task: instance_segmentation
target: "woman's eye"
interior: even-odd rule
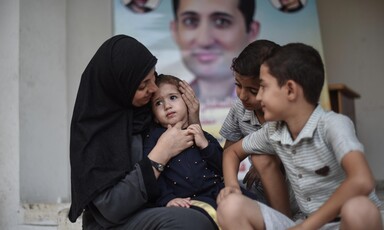
[[[143,90],[146,88],[146,84],[140,84],[138,88],[138,90],[142,91]]]
[[[169,97],[171,98],[169,99],[174,100],[178,98],[178,97],[174,95],[173,95]]]

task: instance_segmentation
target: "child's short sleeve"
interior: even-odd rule
[[[275,150],[274,149],[270,143],[269,135],[268,133],[270,126],[271,123],[266,123],[262,128],[244,137],[242,145],[244,151],[248,154],[275,154]]]
[[[357,139],[356,133],[353,122],[347,116],[340,114],[335,113],[331,112],[324,116],[323,122],[324,130],[323,130],[326,140],[327,144],[331,147],[337,159],[340,163],[344,155],[352,151],[358,151],[364,153],[364,148],[361,142]]]
[[[240,120],[239,114],[241,114],[241,105],[240,108],[237,100],[232,107],[231,107],[221,128],[219,132],[221,136],[230,141],[237,141],[243,138],[243,133],[242,135],[241,129],[239,125],[239,118]]]

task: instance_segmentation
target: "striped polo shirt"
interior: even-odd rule
[[[273,154],[277,154],[283,162],[287,176],[294,192],[300,209],[304,214],[308,215],[314,212],[324,203],[325,203],[345,179],[346,175],[341,166],[341,161],[344,156],[351,151],[357,151],[364,152],[363,146],[357,139],[353,123],[349,118],[343,115],[332,112],[326,112],[318,105],[301,131],[296,139],[292,140],[290,133],[287,126],[284,122],[267,122],[258,132],[254,132],[243,139],[243,149],[248,154],[268,153]],[[368,197],[379,207],[381,203],[373,191]]]
[[[247,135],[253,132],[258,130],[262,127],[259,121],[254,113],[254,111],[245,109],[240,99],[236,97],[236,100],[233,105],[230,109],[226,118],[221,128],[219,134],[227,140],[235,142],[241,139]]]

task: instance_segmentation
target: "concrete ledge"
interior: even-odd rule
[[[39,204],[22,204],[22,209],[24,218],[23,219],[23,226],[38,227],[42,230],[45,227],[57,227],[58,230],[82,230],[82,221],[81,215],[78,219],[76,223],[71,223],[67,217],[69,210],[70,203],[61,203],[47,204],[41,203]]]
[[[81,230],[82,228],[82,217],[80,216],[75,223],[70,222],[68,218],[67,218],[69,210],[69,208],[68,208],[61,210],[58,214],[58,230]]]
[[[57,224],[57,219],[58,213],[59,211],[69,207],[69,203],[54,203],[50,204],[46,203],[37,203],[35,204],[22,204],[23,220],[23,224],[25,225],[29,225],[52,226],[56,226]]]

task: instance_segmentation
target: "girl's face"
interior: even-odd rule
[[[257,100],[256,97],[259,90],[259,79],[254,77],[244,76],[240,75],[235,72],[235,77],[236,93],[238,97],[242,102],[243,105],[245,109],[250,110],[261,110],[260,101]]]
[[[175,85],[167,83],[163,83],[159,85],[159,89],[154,95],[152,99],[152,109],[155,116],[156,121],[165,128],[169,124],[173,126],[178,122],[182,121],[184,129],[188,124],[188,110],[186,105],[178,89]]]
[[[153,68],[148,74],[141,82],[135,93],[132,103],[134,107],[140,107],[146,105],[150,100],[153,95],[157,90],[158,88],[155,83],[155,68]]]

